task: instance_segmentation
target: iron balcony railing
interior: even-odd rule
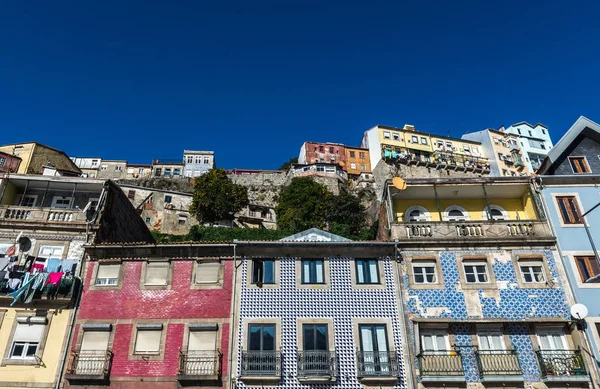
[[[438,351],[423,351],[417,356],[419,369],[421,377],[432,376],[460,376],[464,375],[464,371],[462,358],[460,351],[448,350],[442,350]]]
[[[475,352],[477,360],[480,376],[482,377],[498,375],[522,375],[522,370],[515,350],[479,350]]]
[[[362,378],[367,377],[398,377],[398,360],[395,352],[377,352],[357,351],[357,360],[358,364],[357,369],[357,375]]]
[[[537,355],[541,370],[542,378],[562,376],[582,376],[588,374],[585,365],[583,357],[580,350],[542,350],[537,351]]]
[[[181,376],[212,376],[221,377],[222,371],[222,355],[219,350],[209,351],[189,351],[185,352],[180,350],[179,355],[179,369],[178,374]]]
[[[241,364],[241,376],[262,376],[281,377],[281,367],[282,357],[280,351],[242,351]]]
[[[77,376],[88,376],[107,377],[109,373],[112,356],[112,352],[108,350],[87,350],[75,351],[75,350],[71,352],[71,357],[67,373],[68,375]]]
[[[301,377],[319,376],[328,377],[337,377],[337,366],[336,353],[334,352],[317,350],[311,351],[298,351],[298,376]]]

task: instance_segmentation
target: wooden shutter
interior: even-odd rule
[[[91,351],[89,350],[103,351],[108,349],[108,345],[110,334],[110,332],[106,331],[84,331],[83,338],[81,346],[81,351]]]
[[[104,264],[100,264],[98,269],[97,278],[116,279],[118,279],[119,276],[120,266],[119,264],[111,265]]]
[[[197,263],[196,271],[195,282],[199,284],[212,283],[216,283],[219,281],[220,265],[220,261],[201,261]]]
[[[146,264],[146,271],[144,283],[146,285],[167,285],[169,266],[169,262],[151,262]]]
[[[188,351],[202,351],[209,350],[214,351],[216,348],[216,341],[217,331],[190,331],[189,334]]]
[[[18,323],[13,338],[13,342],[28,342],[32,343],[36,342],[40,342],[45,331],[46,325],[39,324],[35,324],[31,325]]]
[[[138,330],[135,345],[135,353],[160,353],[160,345],[162,334],[162,330]]]

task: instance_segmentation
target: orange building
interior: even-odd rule
[[[370,157],[368,149],[356,147],[346,146],[345,148],[346,158],[345,169],[349,175],[359,175],[364,172],[371,172]]]

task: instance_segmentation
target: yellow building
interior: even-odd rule
[[[491,175],[496,176],[526,176],[530,174],[527,168],[520,145],[518,137],[510,133],[504,132],[502,126],[500,130],[496,130],[488,129],[463,135],[463,139],[480,142],[483,153],[489,160],[491,165]]]
[[[35,142],[29,142],[31,143],[12,144],[0,146],[0,151],[12,155],[18,156],[22,160],[17,173],[22,174],[41,174],[44,166],[50,164],[65,175],[81,175],[81,170],[75,164],[63,151]]]

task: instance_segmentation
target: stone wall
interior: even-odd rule
[[[64,170],[76,173],[81,173],[80,169],[72,162],[64,152],[43,146],[44,145],[36,144],[27,172],[29,174],[41,174],[43,166],[49,163],[55,166],[57,170]]]

